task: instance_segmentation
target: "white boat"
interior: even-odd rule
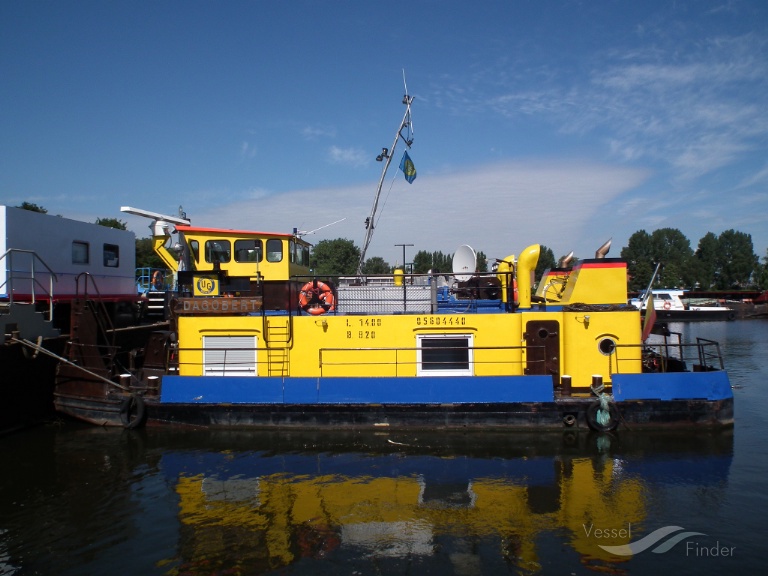
[[[736,318],[736,311],[726,306],[716,305],[717,306],[698,305],[687,302],[685,296],[686,291],[681,289],[655,289],[651,291],[653,298],[653,305],[656,312],[657,320],[678,321],[703,321],[732,320]],[[637,298],[629,299],[629,304],[633,305],[645,313],[649,299],[645,298],[646,291],[642,291]]]

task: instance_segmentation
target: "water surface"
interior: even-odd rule
[[[624,430],[610,434],[579,433],[383,433],[186,431],[150,428],[134,431],[94,428],[61,421],[0,439],[5,473],[0,478],[0,574],[411,574],[515,574],[672,573],[721,574],[738,568],[754,573],[763,567],[763,536],[768,505],[765,487],[768,465],[764,456],[768,371],[764,363],[768,322],[756,320],[672,325],[690,340],[698,336],[720,341],[734,388],[737,426],[728,431],[691,433],[641,433]],[[641,551],[636,543],[660,530],[669,532]],[[635,552],[623,556],[613,547],[634,544]]]

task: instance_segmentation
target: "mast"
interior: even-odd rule
[[[391,149],[383,148],[381,154],[377,156],[376,160],[381,161],[386,160],[383,166],[375,197],[370,215],[365,221],[366,229],[366,234],[356,272],[358,276],[362,276],[362,268],[364,264],[366,252],[372,238],[375,225],[375,218],[382,187],[399,139],[402,138],[406,146],[410,148],[413,141],[413,133],[411,119],[411,104],[413,101],[413,97],[408,95],[406,86],[405,92],[402,103],[406,105],[406,111],[396,133]],[[407,129],[407,135],[403,135],[403,131]]]

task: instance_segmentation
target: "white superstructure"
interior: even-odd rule
[[[47,298],[48,287],[52,285],[55,300],[68,300],[75,294],[76,278],[83,272],[90,274],[103,298],[110,300],[122,299],[136,294],[135,273],[135,234],[132,232],[22,209],[0,205],[0,298],[9,298],[12,294],[14,301]],[[84,282],[81,278],[80,289],[82,293]]]

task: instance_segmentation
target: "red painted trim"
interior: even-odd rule
[[[292,234],[286,233],[263,232],[213,228],[201,227],[196,227],[181,225],[176,225],[175,229],[179,232],[200,233],[211,233],[225,235],[248,236],[262,236],[289,238],[294,236]]]
[[[626,262],[622,261],[616,262],[605,261],[607,262],[591,262],[581,263],[576,266],[578,268],[603,269],[608,268],[626,268]]]

